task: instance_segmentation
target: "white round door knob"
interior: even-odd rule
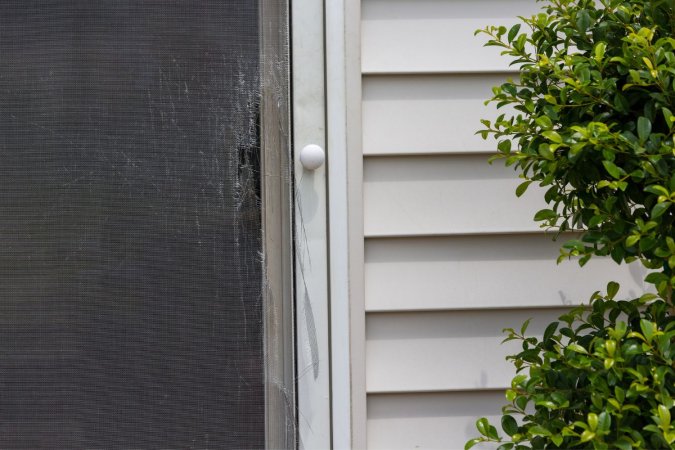
[[[323,149],[319,146],[315,144],[309,144],[302,148],[300,152],[300,161],[303,167],[307,170],[313,171],[317,169],[322,166],[325,162],[325,153]]]

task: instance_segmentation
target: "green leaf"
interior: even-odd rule
[[[523,395],[524,396],[518,396],[515,401],[516,406],[521,410],[525,410],[526,407],[529,401],[527,397]]]
[[[617,166],[612,162],[607,160],[603,160],[602,163],[605,168],[607,171],[613,178],[618,179],[621,177],[621,171],[618,166]]]
[[[567,241],[563,244],[563,248],[568,249],[574,249],[580,251],[578,252],[583,252],[585,249],[585,245],[583,241],[576,239],[572,239]]]
[[[648,138],[651,132],[652,127],[652,123],[647,117],[642,116],[638,118],[637,124],[637,128],[638,136],[641,142],[645,142]]]
[[[481,418],[476,421],[476,427],[480,434],[494,440],[498,440],[499,438],[498,434],[495,427],[490,424],[486,418]]]
[[[489,425],[488,430],[488,437],[491,439],[495,440],[499,440],[500,438],[497,431],[495,427],[491,425]]]
[[[480,438],[475,438],[466,442],[465,447],[464,445],[464,450],[468,450],[475,446],[477,444],[484,441]]]
[[[641,238],[639,245],[639,248],[641,252],[645,252],[650,250],[655,247],[657,243],[653,236],[651,236],[647,235],[647,236]]]
[[[551,441],[558,447],[559,447],[562,445],[564,438],[563,436],[559,434],[555,434],[555,435],[550,436]]]
[[[520,329],[520,334],[523,335],[524,335],[532,319],[530,318],[528,318],[523,324]]]
[[[580,437],[580,442],[583,443],[588,442],[595,438],[596,434],[593,432],[589,430],[584,430],[586,431],[583,431]]]
[[[657,330],[654,323],[650,321],[645,319],[640,319],[640,328],[642,331],[642,333],[648,343],[651,342]]]
[[[651,211],[651,217],[653,218],[657,218],[663,215],[668,209],[671,205],[671,203],[669,202],[665,202],[663,203],[659,203],[655,204]]]
[[[559,133],[555,131],[549,131],[544,131],[542,134],[543,136],[552,142],[557,143],[561,143],[564,141],[563,140]]]
[[[609,431],[611,426],[611,415],[605,411],[602,411],[598,416],[598,431],[605,432]]]
[[[544,427],[539,425],[531,426],[528,430],[528,434],[532,436],[550,436],[552,435],[551,431]]]
[[[510,28],[507,38],[508,42],[513,42],[513,41],[516,37],[520,29],[521,25],[520,24],[516,24]]]
[[[535,214],[534,219],[536,221],[552,220],[557,218],[558,216],[553,210],[549,209],[542,209]]]
[[[527,380],[527,376],[524,374],[521,374],[517,375],[512,379],[511,384],[512,388],[518,388],[523,382]]]
[[[621,246],[616,246],[611,250],[610,254],[611,258],[618,264],[619,264],[624,260],[626,253],[623,247]]]
[[[609,340],[606,340],[604,346],[609,356],[614,356],[616,349],[616,341],[611,339],[607,339]]]
[[[558,405],[554,402],[550,400],[540,400],[535,402],[536,407],[537,406],[542,406],[550,410],[554,410],[557,409]]]
[[[578,344],[574,343],[567,345],[567,347],[568,349],[574,352],[584,354],[588,354],[588,351],[584,348]]]
[[[664,405],[660,404],[657,409],[658,413],[658,416],[660,420],[660,426],[664,431],[668,429],[670,425],[671,421],[671,415],[669,409]]]
[[[551,149],[551,145],[544,143],[542,143],[538,148],[538,152],[541,156],[547,160],[552,161],[555,159],[555,155]]]
[[[602,223],[604,219],[604,217],[599,215],[596,215],[592,217],[588,223],[588,228],[592,228],[591,229],[596,227]]]
[[[619,283],[617,283],[612,281],[608,283],[607,288],[607,294],[608,298],[613,299],[619,291],[620,287]]]
[[[518,185],[515,191],[515,193],[517,197],[521,197],[526,191],[529,186],[532,182],[532,180],[528,180],[528,181],[523,182]]]
[[[585,142],[579,142],[581,143],[577,143],[570,146],[570,153],[573,157],[574,156],[578,155],[585,147],[586,149],[587,143]]]
[[[553,105],[556,105],[557,103],[557,98],[549,94],[545,94],[547,95],[544,95],[544,100]]]
[[[631,444],[630,442],[624,441],[617,441],[612,444],[619,450],[634,450],[634,448]]]
[[[604,56],[606,50],[607,44],[604,42],[599,42],[595,47],[594,51],[594,55],[595,59],[597,62],[601,62]]]
[[[483,418],[478,419],[476,422],[476,427],[479,433],[484,436],[488,437],[488,429],[490,425],[487,419],[483,417]]]
[[[671,111],[667,108],[663,106],[662,111],[663,115],[669,130],[673,130],[673,129],[675,125],[675,117]]]
[[[665,186],[655,185],[651,185],[644,188],[644,191],[656,195],[662,195],[669,196],[670,194],[669,190],[664,187]]]
[[[675,253],[675,239],[671,238],[673,237],[668,236],[667,238],[666,236],[666,243],[670,251]]]
[[[588,10],[580,10],[577,14],[576,24],[579,31],[583,33],[587,31],[591,23],[591,19]]]
[[[661,273],[655,272],[653,272],[648,274],[645,278],[645,282],[653,284],[657,284],[667,280],[668,278],[667,276]]]
[[[553,124],[550,118],[546,116],[540,116],[535,119],[535,123],[540,127],[545,130],[551,129],[553,126]]]
[[[524,51],[525,45],[527,40],[527,36],[524,34],[522,34],[518,36],[518,37],[513,43],[514,48],[521,52]]]
[[[593,431],[597,430],[598,426],[598,415],[594,413],[589,413],[587,416],[587,422],[590,430]]]
[[[543,341],[545,342],[549,340],[553,335],[557,329],[559,325],[559,322],[551,322],[546,328],[543,335]]]
[[[501,85],[501,89],[505,92],[513,96],[517,96],[517,91],[515,86],[511,83],[505,83]]]
[[[613,104],[617,111],[622,112],[620,113],[625,113],[629,110],[630,106],[629,102],[628,101],[625,96],[620,93],[617,92],[614,97],[613,100]]]
[[[498,144],[497,146],[499,151],[503,153],[508,153],[511,151],[512,145],[511,141],[507,139],[508,140],[501,140]]]
[[[508,415],[503,415],[501,419],[501,424],[502,428],[507,435],[512,436],[518,432],[518,426],[516,420],[512,416]]]
[[[639,235],[632,235],[628,237],[625,242],[627,247],[632,247],[640,240],[641,236]]]

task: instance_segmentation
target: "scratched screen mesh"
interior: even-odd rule
[[[0,449],[168,449],[172,448],[255,449],[264,447],[264,406],[262,336],[258,133],[257,124],[259,51],[258,4],[255,0],[1,0],[0,13]]]

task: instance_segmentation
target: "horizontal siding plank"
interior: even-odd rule
[[[567,238],[563,236],[555,243],[551,234],[525,234],[527,235],[465,236],[421,238],[367,239],[365,246],[365,294],[367,311],[388,311],[493,308],[556,307],[586,302],[594,291],[601,289],[611,280],[619,281],[626,297],[636,296],[646,288],[642,280],[647,272],[638,264],[620,266],[606,258],[592,258],[583,269],[574,261],[555,262],[560,246]],[[532,278],[536,272],[536,283]]]
[[[363,150],[365,155],[456,153],[487,152],[492,153],[496,152],[496,141],[491,137],[486,140],[475,134],[482,126],[479,119],[494,119],[499,114],[493,105],[484,106],[484,101],[491,96],[491,88],[504,82],[509,77],[503,73],[477,76],[464,75],[442,76],[371,76],[363,78]]]
[[[502,25],[509,26],[516,23],[516,16],[521,15],[529,16],[540,11],[540,6],[533,0],[362,0],[362,71],[366,73],[476,72],[509,70],[507,58],[499,56],[500,50],[494,47],[485,48],[486,36],[474,36],[475,30],[490,25]]]
[[[367,402],[368,413],[367,426],[368,446],[369,450],[408,450],[412,449],[433,450],[458,450],[463,448],[466,441],[477,436],[475,421],[480,417],[486,417],[494,423],[499,423],[499,411],[505,403],[503,391],[490,392],[422,394],[369,395]],[[491,447],[481,446],[486,449]]]
[[[519,327],[528,317],[533,319],[528,332],[533,335],[541,335],[546,325],[566,311],[561,309],[487,310],[439,312],[391,313],[368,313],[366,320],[366,384],[368,393],[385,392],[408,392],[438,390],[497,389],[506,388],[515,374],[515,368],[504,360],[506,355],[516,353],[520,347],[516,341],[499,345],[505,336],[501,330],[506,327]]]
[[[534,213],[545,206],[540,189],[532,187],[519,200],[513,192],[520,181],[511,168],[505,168],[500,162],[489,166],[486,155],[453,155],[447,156],[395,157],[369,157],[364,160],[364,232],[366,237],[390,236],[528,232],[541,230],[532,220]]]

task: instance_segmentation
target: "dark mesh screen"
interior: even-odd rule
[[[0,13],[0,448],[53,449],[211,449],[262,448],[264,444],[264,407],[261,304],[260,213],[258,198],[258,3],[254,0],[1,0]]]

